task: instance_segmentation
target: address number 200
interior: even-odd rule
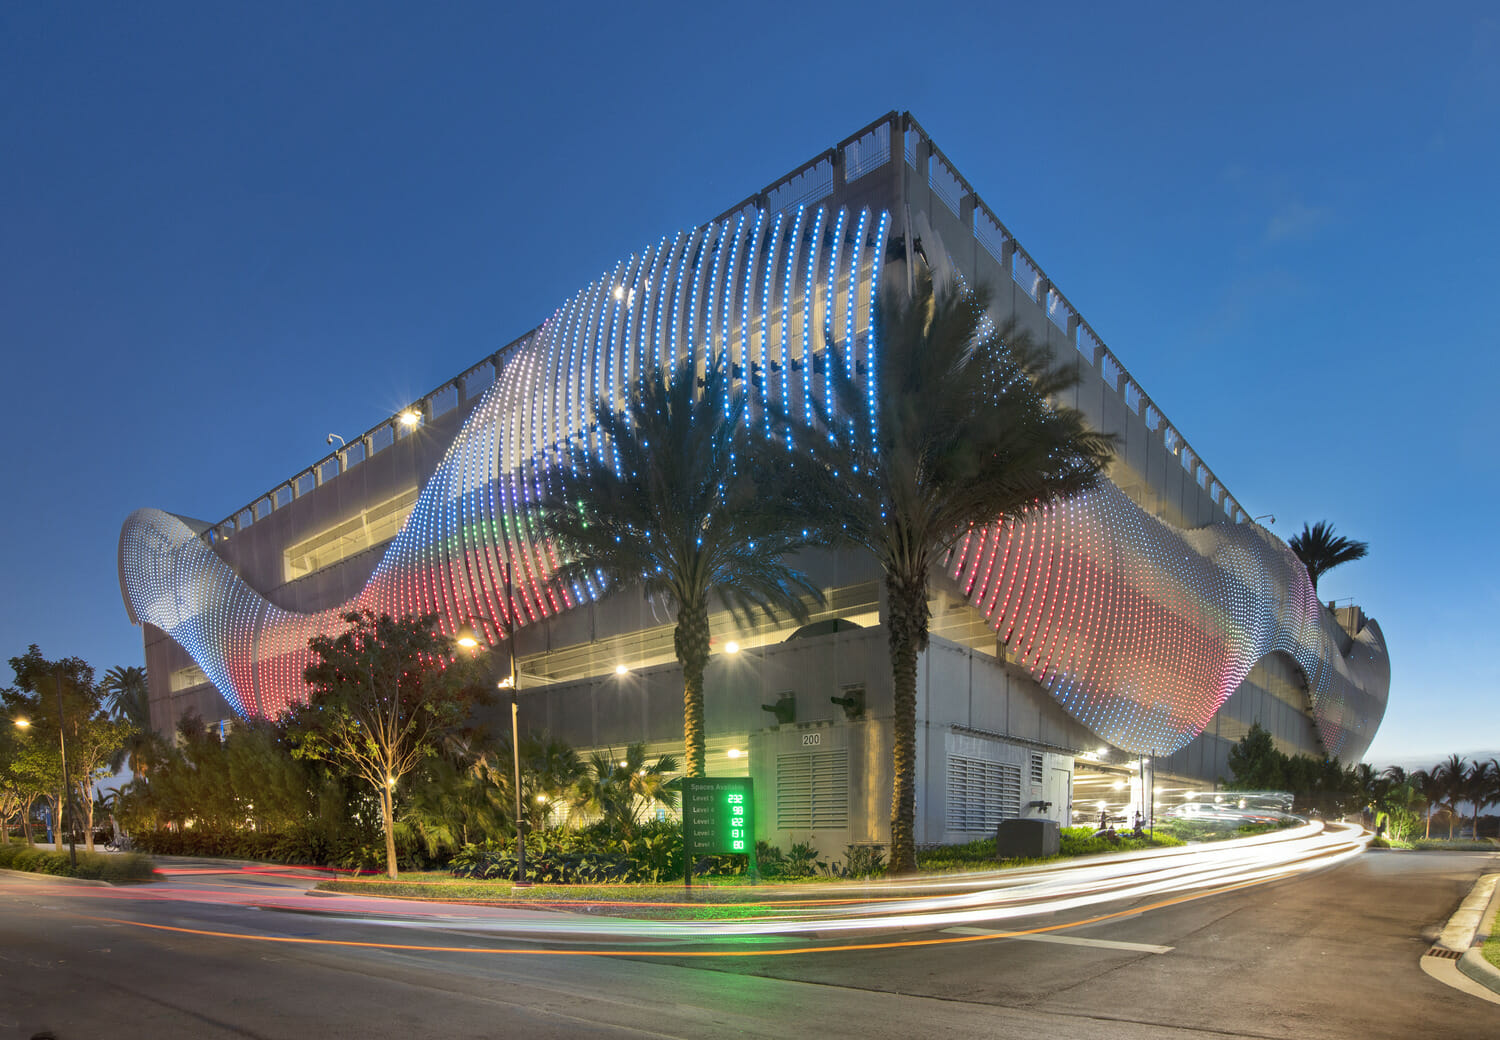
[[[821,744],[821,733],[806,733],[801,735],[801,742],[802,746],[817,746]]]

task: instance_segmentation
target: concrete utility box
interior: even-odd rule
[[[1058,855],[1060,848],[1059,826],[1055,821],[1047,819],[1008,819],[998,825],[996,843],[996,859],[1039,858]]]

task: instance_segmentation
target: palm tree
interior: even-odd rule
[[[444,848],[455,850],[499,831],[512,814],[508,793],[498,788],[473,762],[438,753],[427,759],[416,780],[403,790],[396,828],[398,838],[424,846],[430,859],[435,858]]]
[[[1473,819],[1472,836],[1478,840],[1478,821],[1482,810],[1489,805],[1500,801],[1500,762],[1493,759],[1487,761],[1474,761],[1465,777],[1464,790],[1464,798],[1473,805]]]
[[[583,766],[575,750],[564,741],[551,737],[527,736],[521,742],[522,801],[528,829],[533,832],[543,830],[554,805],[567,800],[572,794],[576,783],[583,776]],[[508,736],[493,749],[482,752],[475,761],[474,772],[501,793],[507,805],[514,805],[514,753]]]
[[[772,618],[780,610],[803,622],[809,616],[802,595],[821,603],[821,591],[803,573],[784,564],[784,555],[809,545],[808,499],[784,485],[791,474],[788,453],[749,433],[743,420],[747,406],[743,389],[733,389],[721,356],[709,361],[700,379],[691,360],[684,361],[670,379],[659,369],[638,384],[622,412],[603,399],[593,408],[602,452],[586,452],[549,472],[542,523],[567,562],[555,575],[566,585],[636,583],[675,606],[674,652],[683,672],[686,774],[696,777],[704,774],[703,677],[710,650],[709,604],[715,595],[746,624],[757,610]]]
[[[141,728],[149,728],[150,718],[149,692],[146,669],[139,666],[115,666],[106,672],[101,682],[101,686],[105,694],[104,707],[115,718],[130,722]]]
[[[1288,546],[1303,563],[1315,591],[1321,575],[1336,566],[1363,558],[1368,554],[1368,543],[1352,540],[1342,536],[1335,536],[1332,524],[1326,521],[1320,521],[1310,526],[1305,523],[1302,532],[1291,539]]]
[[[1444,796],[1445,784],[1435,770],[1424,770],[1418,769],[1409,774],[1409,780],[1422,797],[1426,805],[1426,821],[1424,838],[1430,839],[1430,834],[1433,810],[1439,806]]]
[[[1453,838],[1454,823],[1458,815],[1458,803],[1465,798],[1468,775],[1468,765],[1465,759],[1455,753],[1433,770],[1434,774],[1442,784],[1442,800],[1449,813],[1449,841]]]
[[[973,527],[1018,517],[1093,487],[1113,451],[1113,437],[1089,430],[1080,411],[1047,403],[1078,381],[1076,368],[1053,368],[1049,352],[1011,325],[996,329],[986,318],[987,292],[962,289],[935,294],[930,273],[922,270],[909,300],[900,288],[882,292],[876,335],[877,393],[866,399],[834,349],[829,347],[841,418],[816,434],[809,446],[837,479],[838,496],[829,508],[845,539],[869,549],[884,569],[894,696],[891,873],[915,871],[916,670],[919,655],[928,646],[928,577],[961,535]],[[874,423],[847,419],[873,413]]]
[[[1389,838],[1404,841],[1409,837],[1407,833],[1416,806],[1424,799],[1417,786],[1417,773],[1409,773],[1401,766],[1391,765],[1382,771],[1378,783],[1381,790],[1378,805],[1384,809],[1387,817]]]
[[[676,808],[679,790],[669,777],[679,769],[677,759],[669,754],[659,756],[655,762],[646,762],[645,744],[637,743],[629,746],[623,759],[617,759],[613,750],[596,752],[591,755],[571,794],[574,809],[597,816],[613,830],[626,837],[630,837],[639,824],[641,811],[653,805]]]
[[[1385,789],[1381,781],[1381,776],[1370,763],[1360,762],[1351,767],[1348,775],[1353,794],[1360,800],[1361,809],[1375,810]]]
[[[156,742],[152,727],[148,680],[146,670],[138,666],[115,666],[106,672],[100,684],[105,694],[104,708],[115,719],[129,723],[133,731],[124,744],[109,759],[110,768],[115,772],[128,763],[132,772],[145,773]]]

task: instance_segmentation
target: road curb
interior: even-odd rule
[[[1453,966],[1466,978],[1500,995],[1500,970],[1485,959],[1481,949],[1500,900],[1500,873],[1489,873],[1481,876],[1443,929],[1437,942],[1427,956],[1435,956],[1454,962]]]
[[[1472,980],[1500,995],[1500,970],[1486,960],[1479,948],[1475,947],[1466,952],[1457,963],[1458,970]]]
[[[0,869],[0,875],[13,878],[40,881],[47,881],[86,886],[103,887],[115,887],[112,883],[104,880],[79,878],[57,875],[44,874],[30,871],[18,871],[7,869]]]

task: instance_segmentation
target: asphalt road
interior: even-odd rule
[[[288,881],[202,876],[174,885],[105,890],[0,878],[0,1038],[29,1037],[47,1028],[61,1040],[77,1037],[710,1037],[1009,1037],[1122,1038],[1251,1037],[1500,1038],[1500,1007],[1447,988],[1422,973],[1417,961],[1481,872],[1500,869],[1500,855],[1376,852],[1328,870],[1023,940],[938,932],[655,949],[662,957],[577,955],[597,943],[529,942],[420,923],[408,927],[254,909],[241,905],[247,886],[273,899]],[[936,944],[774,955],[778,949],[931,941]],[[1053,924],[1094,915],[1083,911],[1029,923]],[[462,947],[461,953],[392,946]]]

